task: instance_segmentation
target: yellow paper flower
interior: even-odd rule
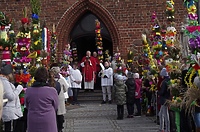
[[[28,87],[32,86],[32,84],[33,84],[35,80],[34,77],[27,83]]]
[[[35,45],[39,45],[37,44],[41,41],[39,40],[38,40],[34,42]]]
[[[196,13],[197,9],[195,5],[190,6],[187,10],[188,10],[188,14],[192,13]]]

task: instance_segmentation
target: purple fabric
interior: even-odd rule
[[[25,103],[28,110],[28,122],[27,120],[28,126],[28,132],[57,132],[56,113],[56,112],[58,105],[58,95],[55,89],[47,86],[43,86],[45,87],[35,87],[29,88],[26,90],[25,99]]]

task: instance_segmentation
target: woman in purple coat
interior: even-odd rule
[[[32,86],[26,90],[25,101],[26,106],[28,110],[28,123],[27,121],[28,127],[28,132],[57,132],[56,116],[56,112],[58,105],[58,95],[55,89],[56,88],[49,87],[47,82],[48,78],[48,72],[45,67],[41,67],[36,70],[34,78],[36,80]]]

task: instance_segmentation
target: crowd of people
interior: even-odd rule
[[[156,118],[154,122],[159,125],[159,131],[163,132],[165,131],[170,132],[174,132],[178,131],[183,132],[195,131],[198,132],[199,128],[198,107],[195,107],[195,112],[188,112],[188,109],[184,105],[175,107],[170,104],[170,101],[174,100],[175,96],[171,87],[173,79],[171,77],[173,73],[167,69],[168,63],[164,61],[161,65],[158,65],[156,71],[148,71],[145,75],[144,70],[139,64],[133,65],[125,64],[124,62],[119,65],[117,61],[120,57],[114,56],[112,61],[105,61],[104,64],[100,61],[96,61],[93,66],[98,66],[100,64],[101,70],[92,72],[93,77],[94,80],[98,77],[94,74],[98,74],[98,76],[101,80],[101,84],[103,99],[101,104],[105,104],[108,102],[110,105],[113,101],[117,106],[117,119],[121,121],[124,117],[124,106],[126,105],[128,114],[126,118],[132,118],[135,116],[140,116],[143,114],[147,116],[155,116]],[[177,85],[178,92],[184,97],[184,93],[187,91],[188,87],[186,83],[189,79],[195,86],[199,87],[199,78],[196,73],[193,78],[188,78],[187,74],[190,68],[194,67],[188,63],[185,57],[180,64],[183,64],[180,67],[181,74],[181,78],[175,78],[180,80],[180,85],[181,86]],[[92,57],[89,56],[88,62],[89,61],[88,65],[92,66]],[[179,117],[176,112],[181,115]],[[134,106],[136,106],[136,112],[134,107]],[[85,63],[86,61],[81,61]],[[83,74],[84,79],[84,73]],[[196,115],[193,114],[196,113]]]
[[[15,83],[15,79],[13,75],[13,70],[11,65],[2,62],[0,72],[0,85],[3,90],[1,88],[1,102],[5,102],[0,104],[0,114],[2,119],[5,132],[35,132],[39,131],[48,132],[63,132],[64,115],[66,112],[66,99],[71,99],[68,97],[72,96],[70,104],[75,105],[79,105],[78,96],[79,90],[82,88],[88,92],[88,90],[93,91],[95,86],[96,80],[100,79],[103,98],[101,104],[106,104],[107,102],[110,104],[115,103],[117,106],[117,120],[123,120],[125,112],[124,108],[126,105],[127,112],[126,118],[140,117],[143,113],[147,116],[153,116],[157,115],[156,123],[160,125],[159,131],[164,132],[165,131],[170,132],[176,131],[174,115],[174,112],[170,111],[168,105],[166,105],[167,100],[170,100],[171,94],[168,86],[168,82],[170,78],[166,68],[163,66],[160,67],[159,76],[155,79],[157,90],[155,91],[150,90],[152,85],[149,81],[153,78],[144,78],[140,70],[133,66],[129,67],[125,64],[117,65],[116,60],[102,62],[92,56],[90,51],[87,51],[86,55],[80,63],[74,62],[66,65],[64,64],[60,65],[56,63],[51,65],[50,68],[42,67],[37,68],[34,75],[35,82],[29,87]],[[181,132],[188,132],[195,128],[191,124],[193,124],[193,118],[187,116],[183,110],[181,113]],[[25,93],[25,100],[24,98],[25,106],[23,113],[20,103],[19,94],[24,91]],[[188,65],[183,65],[183,73],[189,69]],[[151,76],[150,72],[147,76]],[[198,79],[196,83],[198,84]]]
[[[40,67],[35,71],[34,80],[33,84],[29,87],[25,86],[22,84],[17,84],[13,75],[13,70],[12,65],[3,63],[1,65],[0,76],[0,83],[2,92],[1,93],[2,102],[5,100],[1,105],[1,111],[2,113],[1,118],[3,122],[4,132],[35,132],[39,131],[48,132],[62,132],[63,128],[64,119],[64,115],[66,112],[66,100],[68,98],[69,86],[73,92],[73,104],[78,104],[77,100],[78,90],[81,88],[82,76],[80,72],[77,68],[79,63],[74,62],[71,67],[67,66],[68,71],[70,67],[70,74],[61,70],[62,69],[66,69],[64,65],[60,68],[58,64],[52,64],[50,68]],[[23,111],[20,102],[19,96],[21,92],[25,92],[24,103],[24,107]],[[69,79],[70,81],[70,86],[69,83]]]

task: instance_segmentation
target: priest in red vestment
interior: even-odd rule
[[[97,52],[93,52],[93,56],[95,60],[96,66],[96,73],[94,81],[94,87],[95,89],[100,88],[101,88],[101,79],[102,78],[98,77],[98,73],[99,73],[101,69],[100,65],[100,61],[98,57]],[[102,63],[102,62],[101,61],[101,63]]]
[[[95,60],[96,64],[96,72],[100,72],[101,68],[100,67],[100,60],[98,58],[97,52],[93,52],[93,56]]]
[[[89,51],[87,51],[86,54],[86,56],[82,58],[81,64],[83,77],[84,77],[84,89],[87,90],[94,90],[94,82],[96,70],[96,62],[94,58],[94,57],[91,56],[91,52]]]

